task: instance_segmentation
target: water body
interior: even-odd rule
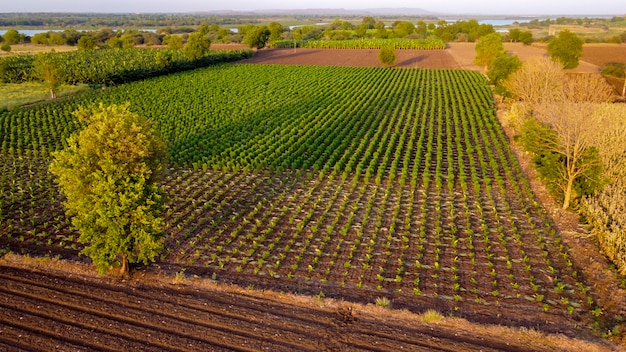
[[[65,30],[63,29],[44,29],[40,30],[22,29],[16,29],[20,34],[24,34],[26,36],[31,37],[35,35],[35,34],[51,32],[62,32]],[[156,33],[156,29],[140,29],[140,31],[147,32],[151,32]],[[7,31],[8,30],[0,30],[0,36],[4,35]],[[80,32],[86,30],[77,30]]]

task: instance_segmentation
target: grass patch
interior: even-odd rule
[[[443,316],[439,312],[435,310],[429,309],[421,315],[421,318],[424,323],[440,322],[443,318]]]
[[[51,97],[48,89],[44,83],[26,82],[28,83],[0,83],[0,95],[2,98],[0,101],[0,110],[4,109],[9,110],[25,105],[39,102],[47,100]],[[71,95],[89,88],[85,86],[61,85],[57,93],[57,97],[61,97]]]

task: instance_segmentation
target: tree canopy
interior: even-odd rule
[[[575,34],[568,30],[563,30],[554,38],[548,43],[547,51],[550,56],[555,62],[559,62],[564,68],[569,69],[576,68],[579,64],[579,59],[582,53],[583,40]]]
[[[251,48],[255,48],[259,49],[265,47],[266,44],[270,35],[270,31],[267,27],[263,26],[253,26],[247,29],[243,39],[243,43],[247,45]]]
[[[185,54],[190,60],[194,61],[199,59],[204,56],[209,52],[211,43],[207,36],[200,32],[196,32],[190,34],[186,45],[183,50]]]
[[[164,195],[157,182],[163,169],[166,152],[165,144],[158,138],[149,121],[130,111],[127,106],[101,106],[91,109],[80,108],[73,113],[88,126],[83,131],[70,137],[66,148],[53,154],[54,158],[49,170],[56,178],[62,193],[66,197],[65,210],[80,235],[79,241],[86,245],[81,253],[90,256],[100,273],[105,273],[110,267],[120,265],[122,274],[128,274],[128,263],[141,262],[146,264],[157,256],[162,249],[161,228],[163,221],[158,215],[164,202]]]
[[[504,49],[502,40],[502,36],[498,33],[494,32],[481,37],[479,41],[475,46],[476,54],[474,61],[475,65],[484,66],[486,71],[497,56],[504,54]]]

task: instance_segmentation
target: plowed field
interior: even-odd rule
[[[292,49],[266,49],[256,52],[254,57],[243,61],[248,63],[263,64],[281,64],[304,65],[337,66],[364,67],[382,67],[377,56],[379,50],[371,49],[313,49],[299,48],[295,51]],[[394,67],[415,68],[460,68],[455,59],[451,56],[447,50],[396,50],[397,60]]]
[[[151,284],[144,281],[124,282],[79,276],[62,276],[54,272],[40,272],[7,266],[0,267],[0,351],[38,350],[87,351],[312,351],[476,351],[520,351],[529,349],[522,343],[508,340],[501,336],[475,336],[466,331],[431,325],[419,321],[397,318],[380,318],[347,306],[335,307],[289,303],[242,294],[182,286]]]

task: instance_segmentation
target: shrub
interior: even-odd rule
[[[393,66],[396,62],[397,57],[394,48],[390,46],[384,46],[379,50],[378,57],[379,60],[383,66]]]

